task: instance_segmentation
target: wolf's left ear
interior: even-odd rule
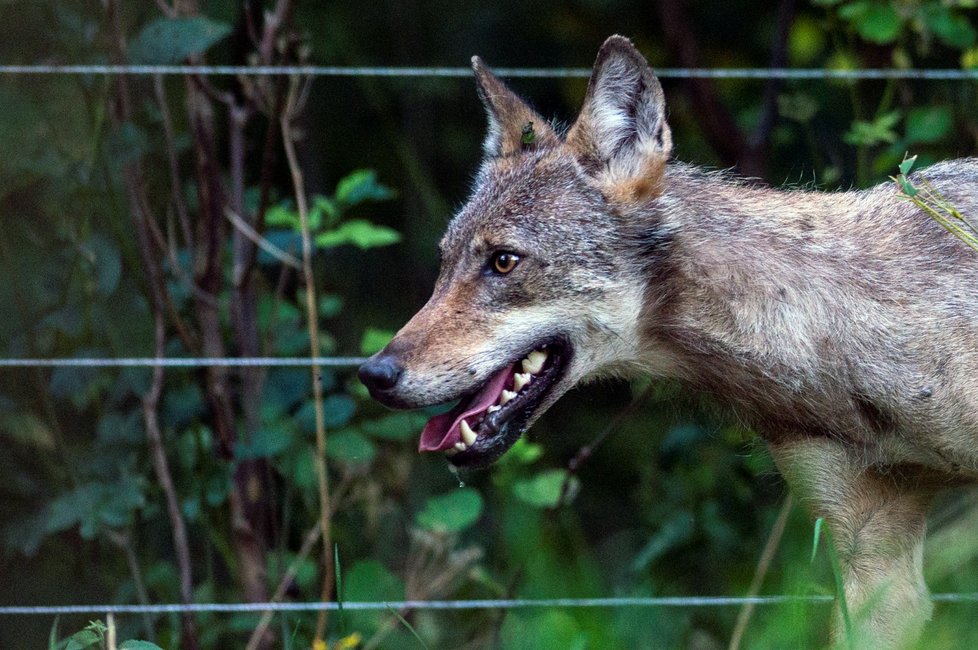
[[[559,140],[546,121],[531,108],[492,73],[480,58],[476,56],[471,59],[479,95],[486,109],[489,121],[488,130],[483,146],[486,157],[504,157],[542,146],[558,144]]]
[[[664,93],[657,78],[644,58],[627,38],[618,35],[608,38],[602,46],[595,62],[582,109],[566,140],[567,145],[586,169],[622,199],[639,200],[658,193],[665,164],[672,152],[671,132],[666,122]]]

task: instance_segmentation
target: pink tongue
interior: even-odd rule
[[[490,406],[497,403],[502,390],[510,388],[515,365],[498,372],[484,388],[467,403],[463,403],[448,412],[431,418],[426,424],[422,432],[419,445],[419,452],[434,451],[441,451],[454,448],[455,444],[461,441],[460,421],[485,410]]]

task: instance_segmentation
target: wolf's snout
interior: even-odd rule
[[[372,357],[359,368],[358,376],[361,381],[369,390],[372,396],[376,398],[381,394],[394,388],[403,373],[403,367],[397,363],[389,356]]]

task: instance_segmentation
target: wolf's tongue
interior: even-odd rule
[[[447,413],[432,417],[426,424],[422,432],[419,445],[419,452],[432,451],[441,451],[454,448],[455,444],[461,441],[460,421],[482,412],[497,402],[502,391],[511,385],[515,364],[499,372],[471,399],[463,402]]]

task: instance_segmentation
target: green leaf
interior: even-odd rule
[[[428,499],[423,510],[416,515],[416,523],[421,527],[432,532],[443,533],[456,533],[466,529],[475,523],[481,515],[483,507],[483,501],[481,495],[473,488],[461,488],[440,496],[432,497]]]
[[[425,424],[426,418],[424,414],[413,412],[396,412],[377,419],[366,421],[360,425],[360,429],[366,434],[376,438],[399,441],[409,439],[417,435]]]
[[[978,34],[967,17],[953,14],[949,7],[934,2],[922,8],[921,14],[925,25],[944,44],[957,49],[966,49],[975,44]]]
[[[319,195],[313,198],[313,210],[318,213],[319,217],[318,221],[314,225],[310,219],[310,228],[315,231],[324,226],[329,227],[334,226],[342,215],[341,211],[337,204],[333,199]]]
[[[353,416],[356,410],[356,402],[348,395],[340,393],[327,396],[323,402],[325,425],[331,428],[341,427],[347,424]]]
[[[953,115],[951,109],[946,106],[932,106],[912,109],[907,115],[906,124],[906,138],[909,143],[933,143],[939,141],[951,132],[953,125]]]
[[[235,456],[238,460],[274,457],[286,451],[296,439],[291,426],[280,420],[280,422],[260,428],[248,443],[240,442],[235,446]]]
[[[566,470],[558,469],[552,469],[540,473],[530,479],[517,481],[513,485],[513,492],[517,499],[531,506],[538,508],[552,508],[557,506],[560,499],[563,486],[568,475]],[[575,495],[579,488],[579,480],[571,475],[568,490],[568,495]]]
[[[335,294],[325,294],[319,298],[318,313],[321,318],[333,318],[339,315],[342,310],[344,302],[342,296]]]
[[[283,202],[283,203],[271,206],[265,211],[265,220],[266,226],[285,227],[296,230],[300,229],[300,221],[298,213],[290,203]]]
[[[902,19],[895,9],[891,5],[878,2],[855,2],[841,8],[838,13],[840,17],[850,22],[863,39],[878,44],[889,44],[896,40],[900,33],[902,26]]]
[[[384,246],[396,243],[401,240],[401,235],[391,228],[373,224],[365,219],[354,219],[344,222],[336,228],[317,235],[314,240],[316,246],[322,248],[329,248],[347,244],[351,244],[365,250],[370,248]]]
[[[915,155],[910,157],[905,158],[898,166],[900,174],[904,175],[908,175],[911,171],[916,161],[918,156]]]
[[[344,600],[348,602],[369,601],[396,601],[404,599],[405,589],[404,583],[377,560],[361,560],[345,571],[343,577]],[[350,628],[355,630],[367,627],[374,630],[387,616],[386,612],[381,611],[369,612],[346,611]]]
[[[142,640],[128,640],[119,645],[119,650],[162,650],[161,647],[151,642]]]
[[[0,430],[6,433],[9,439],[24,445],[40,450],[50,450],[55,448],[55,440],[53,431],[42,419],[31,413],[26,412],[22,413],[8,413],[0,414]]]
[[[184,18],[158,18],[146,25],[132,42],[128,54],[130,62],[138,64],[177,64],[192,55],[203,52],[228,35],[231,31],[231,25],[200,16]]]
[[[338,182],[334,198],[345,207],[351,207],[367,201],[382,201],[392,199],[396,194],[392,189],[378,182],[375,170],[361,169],[351,173]]]
[[[83,255],[92,268],[96,291],[103,296],[107,297],[113,293],[117,287],[121,276],[121,260],[118,248],[105,238],[97,234],[80,246]]]
[[[94,646],[100,647],[100,636],[93,631],[85,629],[78,632],[69,637],[65,646],[65,650],[86,650]]]
[[[370,327],[367,327],[364,331],[361,341],[360,349],[362,354],[369,356],[383,349],[394,336],[393,331]]]
[[[811,562],[814,562],[816,557],[820,541],[822,528],[824,522],[823,518],[820,517],[816,519],[814,526],[813,541],[812,545]]]
[[[357,431],[350,429],[344,429],[330,434],[327,439],[327,456],[342,464],[354,467],[369,465],[376,458],[377,450],[373,443]]]
[[[856,146],[871,146],[883,143],[893,143],[899,138],[894,129],[895,125],[900,121],[900,111],[893,111],[881,116],[872,122],[862,121],[854,121],[849,131],[845,134],[844,139],[848,144]]]
[[[797,93],[780,95],[777,99],[779,114],[784,117],[802,123],[807,123],[813,118],[818,109],[818,105],[814,98],[806,93],[799,92]]]

